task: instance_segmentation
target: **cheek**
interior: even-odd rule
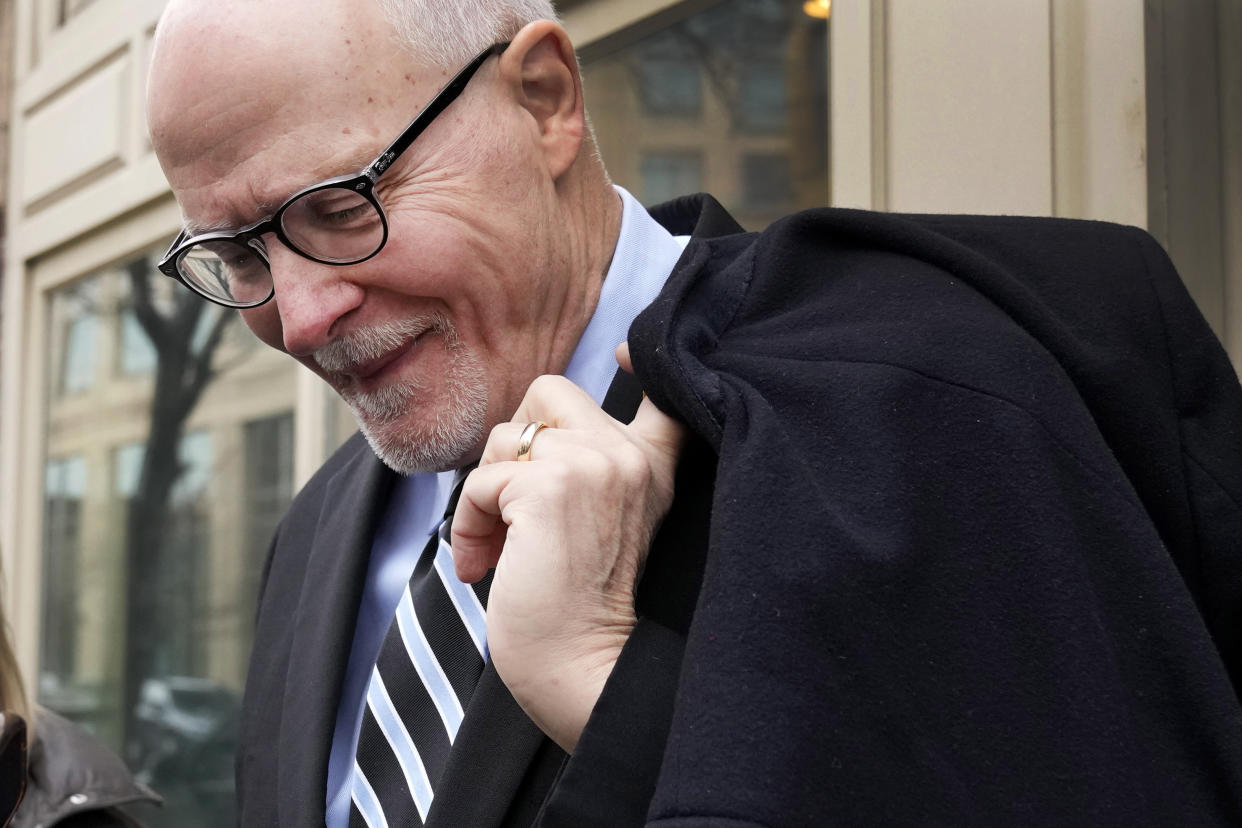
[[[239,311],[244,322],[256,337],[269,346],[281,351],[285,350],[283,342],[283,331],[276,305],[274,300],[254,309]]]

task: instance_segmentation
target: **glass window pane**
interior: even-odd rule
[[[583,66],[587,102],[602,155],[614,180],[648,205],[701,189],[712,194],[748,229],[760,229],[789,211],[828,204],[828,22],[808,15],[799,0],[724,0],[697,10],[657,31],[626,42],[624,33],[607,52],[586,53]]]
[[[160,251],[150,251],[50,292],[48,360],[64,380],[52,385],[46,427],[43,538],[45,568],[39,702],[85,725],[124,757],[136,774],[166,798],[165,808],[140,814],[144,825],[190,827],[234,824],[232,770],[238,711],[250,642],[257,580],[272,530],[292,497],[292,449],[295,364],[275,351],[258,347],[235,313],[210,305],[156,273],[152,262]]]
[[[63,312],[53,316],[53,329],[58,332],[57,352],[59,356],[58,389],[61,394],[73,394],[89,389],[95,380],[100,334],[98,298],[94,283],[84,283],[65,290],[61,307]]]
[[[775,154],[755,153],[744,155],[741,159],[742,203],[747,211],[758,212],[775,210],[790,202],[793,197],[793,188],[788,154]]]
[[[656,152],[644,156],[642,160],[641,179],[644,196],[652,203],[668,200],[687,193],[694,193],[702,190],[702,159],[698,153],[672,153]]]
[[[158,356],[149,337],[145,334],[131,309],[125,309],[122,314],[121,359],[121,368],[124,373],[134,375],[149,374],[155,369]]]

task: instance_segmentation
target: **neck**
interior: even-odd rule
[[[595,164],[588,173],[564,184],[561,194],[561,209],[558,217],[562,224],[561,236],[567,240],[565,267],[569,282],[567,295],[555,324],[560,333],[551,362],[558,374],[565,369],[598,304],[603,282],[611,263],[618,242],[622,216],[622,200],[612,186],[601,166]]]

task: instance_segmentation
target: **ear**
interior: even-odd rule
[[[500,58],[500,74],[521,105],[533,117],[546,164],[553,179],[558,179],[571,167],[579,152],[585,130],[585,111],[577,59],[567,33],[556,23],[547,19],[529,23],[513,39]]]

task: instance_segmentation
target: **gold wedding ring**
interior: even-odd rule
[[[539,431],[548,426],[544,422],[535,420],[527,424],[522,431],[519,438],[517,454],[517,461],[529,461],[531,458],[531,450],[534,438]]]

